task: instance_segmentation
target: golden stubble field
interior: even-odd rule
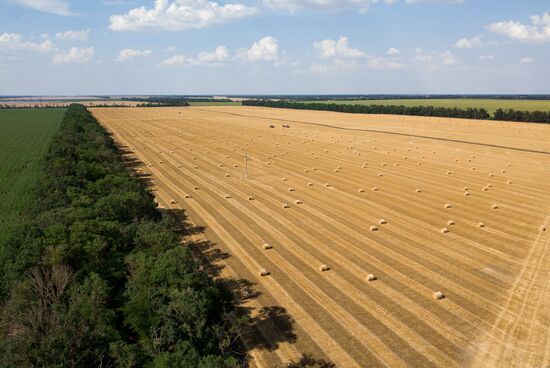
[[[221,277],[235,280],[242,311],[251,315],[251,329],[244,339],[255,367],[300,366],[385,367],[547,367],[550,363],[550,153],[550,126],[542,125],[395,116],[369,116],[322,112],[229,106],[223,107],[159,108],[96,108],[91,111],[135,162],[132,168],[150,181],[161,208],[183,209],[193,224],[206,229],[189,235],[186,241],[198,243]],[[438,290],[445,298],[433,299]],[[245,178],[245,155],[249,174]]]

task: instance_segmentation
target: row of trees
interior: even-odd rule
[[[511,109],[498,109],[495,113],[493,118],[496,120],[506,121],[523,122],[546,123],[550,123],[550,112],[534,111],[519,111]]]
[[[333,111],[350,113],[373,114],[413,115],[414,116],[431,116],[457,118],[480,119],[487,119],[490,117],[487,111],[484,109],[471,108],[467,109],[449,108],[426,106],[418,106],[412,107],[402,106],[371,105],[349,104],[323,103],[305,103],[284,101],[262,100],[245,100],[242,105],[300,109]]]
[[[82,105],[71,105],[45,159],[33,220],[4,248],[0,258],[0,366],[89,367],[235,367],[239,366],[238,328],[226,318],[233,311],[229,290],[205,273],[187,248],[181,245],[178,222],[169,215],[163,215],[157,210],[151,194],[141,180],[130,175],[113,141]]]
[[[242,102],[243,105],[312,110],[318,110],[366,114],[384,114],[401,115],[424,116],[473,119],[484,120],[492,119],[497,120],[523,122],[550,123],[550,112],[532,111],[534,112],[497,109],[493,117],[483,108],[470,108],[466,109],[437,107],[429,106],[417,106],[407,107],[407,106],[346,104],[326,103],[313,103],[295,102],[280,100],[264,100],[246,100]]]
[[[180,97],[149,97],[145,98],[122,98],[121,101],[132,101],[143,102],[136,106],[142,107],[167,106],[190,106],[186,98]]]

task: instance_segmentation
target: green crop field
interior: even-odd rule
[[[31,205],[34,198],[33,190],[39,175],[40,160],[47,152],[51,138],[57,132],[64,113],[66,109],[40,109],[14,109],[0,110],[0,244],[0,249],[24,217],[27,213],[26,209]]]
[[[488,99],[397,99],[395,100],[337,100],[315,101],[307,101],[310,102],[319,102],[343,104],[389,105],[420,106],[448,107],[449,108],[484,108],[492,115],[498,108],[507,109],[512,109],[522,111],[550,111],[550,100],[510,100]]]

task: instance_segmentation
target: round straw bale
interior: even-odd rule
[[[542,224],[539,228],[539,231],[543,232],[546,231],[546,227],[543,225]]]
[[[373,226],[370,226],[369,230],[372,231],[377,231],[378,229],[375,225],[371,225]]]
[[[226,178],[230,177],[230,175],[231,174],[227,173],[225,175]]]
[[[264,243],[263,245],[263,249],[266,250],[272,249],[272,245],[268,244],[269,243]]]
[[[200,188],[198,186],[194,186],[193,188],[194,190],[198,190]]]
[[[183,166],[180,164],[178,164],[177,167],[180,168]]]
[[[443,228],[439,231],[444,234],[449,232],[448,228]]]
[[[292,187],[291,187],[287,189],[289,190],[287,191],[292,192],[296,190]]]
[[[298,205],[298,204],[302,204],[302,201],[300,200],[295,200],[295,204]]]
[[[417,189],[419,188],[415,189],[416,194],[417,193],[421,193],[422,192],[421,189]]]
[[[325,264],[321,264],[319,267],[319,271],[324,272],[329,270],[328,266]]]
[[[512,181],[511,180],[507,180],[506,184],[512,184]]]
[[[254,200],[254,197],[250,196],[248,196],[248,200],[251,201],[249,200]]]
[[[367,281],[375,281],[377,279],[374,275],[369,273],[367,276]]]
[[[491,209],[495,210],[500,208],[499,207],[499,206],[495,204],[494,203],[491,207]]]
[[[223,196],[227,199],[233,198],[230,196],[232,195],[227,194],[226,194]]]
[[[465,192],[464,195],[465,196],[470,196],[470,193],[469,192]]]
[[[365,190],[361,188],[357,191],[360,193],[364,193],[365,191]]]
[[[259,274],[261,277],[268,276],[269,274],[269,272],[265,269],[260,269]]]
[[[444,205],[444,208],[448,209],[452,208],[451,204],[448,203]]]
[[[485,224],[482,222],[481,222],[477,224],[477,227],[481,228],[485,227]]]
[[[451,175],[453,173],[451,171],[447,171],[446,173],[447,175]]]
[[[328,183],[325,183],[324,185],[325,187],[329,187],[332,185]]]
[[[384,175],[382,173],[378,173],[377,175],[378,177],[382,177]]]
[[[288,180],[285,176],[284,178],[283,176],[282,181],[287,181]]]
[[[494,173],[491,173],[487,176],[491,177],[494,177]]]
[[[377,191],[380,189],[376,186],[372,188],[373,191]]]
[[[173,204],[177,204],[177,201],[173,199],[169,201],[171,202],[169,203]]]
[[[380,225],[387,224],[387,221],[384,219],[380,219],[378,222]]]
[[[288,204],[284,203],[283,205],[282,203],[282,208],[285,209],[289,208],[290,206]]]
[[[193,197],[189,194],[185,194],[185,198],[191,198]]]
[[[451,226],[456,224],[455,223],[453,220],[449,220],[448,222],[447,220],[447,225]]]
[[[440,300],[444,298],[445,297],[443,293],[441,291],[437,291],[433,293],[432,297],[436,300]]]
[[[311,187],[312,185],[313,187],[313,183],[309,182],[306,184]]]

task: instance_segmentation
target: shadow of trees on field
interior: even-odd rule
[[[326,361],[322,359],[317,359],[313,357],[309,354],[303,354],[298,361],[292,362],[287,365],[287,368],[303,368],[307,367],[316,368],[335,368],[336,366],[335,364]]]
[[[284,307],[276,305],[256,307],[250,301],[261,297],[262,293],[258,288],[257,282],[244,278],[220,278],[226,262],[231,256],[228,252],[223,250],[215,243],[205,239],[202,235],[206,232],[206,227],[193,225],[189,220],[184,210],[169,208],[157,208],[161,213],[176,219],[173,229],[181,235],[185,245],[189,247],[202,268],[212,277],[219,280],[231,293],[234,299],[235,315],[244,319],[245,323],[241,326],[242,330],[239,334],[246,349],[257,349],[271,351],[277,350],[281,343],[295,343],[297,338],[295,331],[295,322]],[[123,161],[133,176],[140,179],[150,189],[154,176],[147,172],[147,166],[135,156],[134,152],[125,145],[116,144],[123,157]],[[309,367],[330,368],[335,366],[307,355],[303,355],[299,361],[291,363],[288,367]]]

